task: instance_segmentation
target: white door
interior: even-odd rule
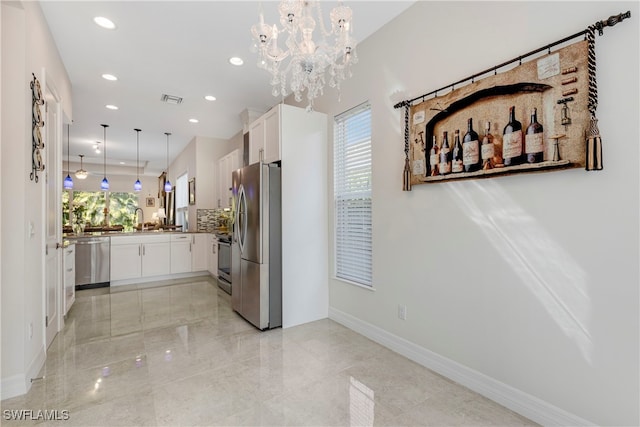
[[[45,180],[45,222],[44,227],[45,249],[45,263],[44,280],[46,345],[47,349],[62,326],[61,306],[62,296],[62,259],[60,247],[62,242],[61,211],[61,157],[62,119],[59,98],[51,83],[47,82],[45,86],[45,119],[44,134],[45,168],[44,172]]]

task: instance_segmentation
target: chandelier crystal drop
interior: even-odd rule
[[[314,99],[322,95],[328,73],[328,85],[337,89],[339,94],[341,82],[352,76],[351,65],[357,63],[356,42],[351,36],[352,30],[352,9],[341,4],[333,9],[330,14],[331,27],[328,31],[325,26],[319,0],[281,0],[279,7],[281,28],[265,23],[263,13],[260,13],[260,21],[250,29],[254,40],[253,49],[258,52],[258,67],[266,70],[271,73],[272,94],[286,96],[289,90],[294,93],[296,102],[302,102],[302,92],[307,91],[308,110],[312,110]],[[286,32],[285,51],[278,46],[278,36]],[[314,41],[314,33],[319,36]]]

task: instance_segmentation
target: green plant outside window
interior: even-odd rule
[[[64,191],[62,194],[62,203],[63,213],[62,217],[63,225],[70,226],[72,221],[76,223],[84,223],[88,225],[97,227],[105,225],[104,218],[104,208],[109,203],[109,225],[122,225],[125,231],[132,231],[133,227],[136,222],[136,216],[135,211],[138,206],[138,196],[136,193],[118,192],[110,192],[106,193],[102,191],[89,192],[85,191]]]
[[[136,222],[136,216],[135,211],[138,206],[138,196],[136,193],[118,192],[111,192],[109,195],[109,205],[110,225],[121,225],[124,227],[124,231],[133,231],[133,227]]]

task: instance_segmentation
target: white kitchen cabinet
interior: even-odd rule
[[[232,185],[232,172],[240,167],[240,153],[239,149],[236,149],[226,155],[219,160],[218,165],[219,176],[218,177],[218,207],[223,208],[231,206],[231,201],[232,193],[231,189]]]
[[[170,237],[167,233],[166,235],[124,236],[111,236],[110,267],[110,280],[113,281],[125,280],[166,275],[170,273],[169,265],[170,263]]]
[[[75,244],[69,244],[64,250],[63,262],[64,268],[64,277],[63,281],[64,287],[63,310],[65,316],[68,312],[75,300]]]
[[[208,234],[202,233],[192,233],[191,236],[191,262],[192,260],[191,271],[193,272],[206,271],[208,266],[208,252],[209,247],[208,242]]]
[[[171,274],[191,272],[192,264],[191,241],[191,235],[187,233],[179,233],[171,235],[171,247],[170,272]]]
[[[142,268],[141,263],[142,251],[140,243],[122,243],[118,242],[122,237],[117,238],[111,237],[110,262],[110,280],[113,281],[138,278],[141,277]]]
[[[210,276],[217,277],[218,273],[217,271],[218,267],[218,240],[216,236],[212,234],[208,234],[208,249],[207,253],[208,257],[208,261],[207,265]]]
[[[148,242],[146,243],[142,243],[142,265],[141,267],[142,277],[149,277],[170,274],[170,246],[169,242]]]
[[[282,105],[278,104],[259,118],[249,126],[250,131],[249,136],[249,164],[253,164],[259,162],[261,158],[264,163],[270,163],[281,160],[281,127]]]

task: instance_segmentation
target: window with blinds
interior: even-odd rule
[[[368,102],[335,117],[334,130],[334,189],[335,229],[335,273],[337,278],[372,287],[372,216],[371,183],[372,167],[371,144],[371,108]]]

